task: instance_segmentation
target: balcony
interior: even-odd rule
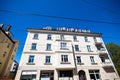
[[[105,71],[110,73],[115,72],[113,65],[111,62],[104,62],[106,63],[102,63],[103,67],[103,68]]]

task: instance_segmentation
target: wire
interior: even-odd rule
[[[71,18],[58,16],[45,15],[41,14],[28,13],[22,12],[12,11],[6,10],[2,10],[0,9],[1,12],[13,13],[18,14],[28,15],[37,16],[45,17],[54,18],[60,19],[73,20],[81,21],[92,22],[100,23],[111,24],[120,24],[120,23],[114,22],[100,21],[96,20],[92,20],[79,18]]]
[[[119,17],[120,15],[119,16],[120,13],[116,12],[112,10],[99,5],[92,2],[90,2],[86,0],[80,0],[88,4],[101,8],[113,13],[117,14]]]

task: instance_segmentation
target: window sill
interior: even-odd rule
[[[53,51],[51,50],[45,50],[48,51]]]
[[[25,63],[28,65],[35,65],[35,63]]]
[[[71,42],[71,40],[62,40],[58,39],[55,41],[62,41]]]
[[[37,51],[37,49],[31,49],[29,50],[36,51]]]
[[[37,38],[33,38],[33,40],[40,40]]]
[[[52,63],[44,63],[44,65],[52,65]]]
[[[79,65],[84,65],[84,63],[76,63]]]
[[[62,50],[70,50],[67,48],[59,48]]]
[[[97,65],[99,63],[90,63],[93,65]]]
[[[77,52],[82,52],[80,50],[78,51],[74,51]]]
[[[46,40],[52,41],[54,39],[48,39]]]
[[[72,40],[75,42],[80,42],[77,40]]]
[[[87,51],[90,52],[94,52],[92,51]]]
[[[70,62],[61,62],[61,64],[70,64]]]

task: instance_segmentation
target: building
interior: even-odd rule
[[[9,78],[10,73],[10,69],[14,60],[14,57],[16,53],[18,46],[18,41],[14,40],[12,40],[12,33],[10,31],[11,26],[8,25],[4,31],[3,26],[1,23],[0,28],[0,78]]]
[[[17,62],[14,60],[11,67],[10,74],[10,78],[14,79],[18,68],[18,64],[19,66],[18,62]]]
[[[112,62],[108,52],[103,41],[101,37],[102,35],[99,33],[93,33],[89,31],[91,30],[83,30],[71,28],[59,27],[56,29],[52,29],[51,27],[47,27],[42,29],[29,28],[27,29],[28,33],[26,41],[22,55],[20,63],[15,80],[119,80],[119,77],[115,68]]]

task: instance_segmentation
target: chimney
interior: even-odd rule
[[[3,28],[4,24],[0,24],[0,28]]]
[[[12,26],[8,25],[6,27],[6,31],[9,31],[11,27]]]

